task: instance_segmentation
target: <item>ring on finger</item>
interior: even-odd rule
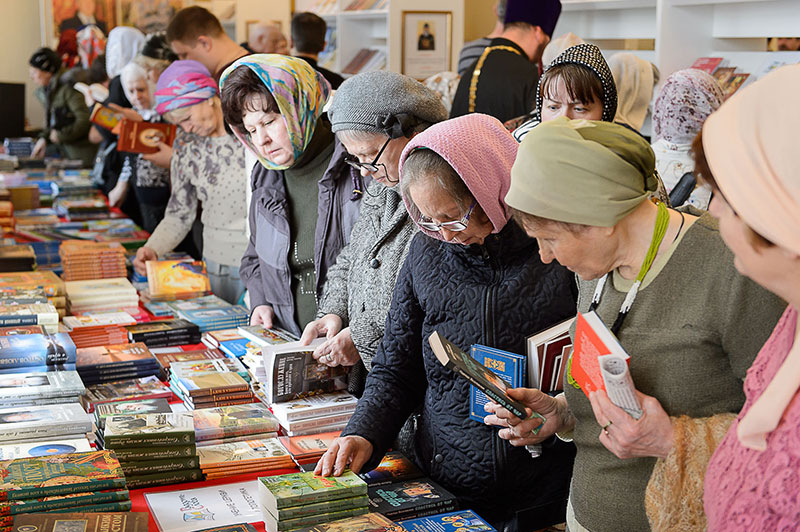
[[[609,420],[606,424],[602,426],[602,430],[605,435],[609,437],[609,433],[608,428],[613,424],[611,420]]]

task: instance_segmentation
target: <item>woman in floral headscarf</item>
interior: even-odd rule
[[[251,233],[249,244],[241,262],[240,274],[250,294],[251,324],[262,324],[267,327],[279,326],[299,335],[306,324],[315,319],[318,299],[329,267],[349,240],[351,229],[358,215],[363,187],[360,174],[345,162],[346,150],[334,137],[330,123],[322,110],[332,92],[329,83],[302,60],[275,54],[258,54],[239,59],[224,71],[220,79],[222,105],[225,119],[239,139],[259,160],[252,173],[252,196],[249,219]]]

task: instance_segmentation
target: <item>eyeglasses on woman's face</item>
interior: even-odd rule
[[[467,228],[472,211],[477,204],[477,200],[473,200],[465,215],[459,220],[438,223],[431,220],[424,216],[420,216],[418,222],[419,226],[429,231],[437,232],[444,228],[449,231],[458,232],[463,231]]]
[[[353,157],[346,157],[345,162],[354,168],[360,171],[365,170],[370,173],[377,173],[382,166],[385,172],[385,166],[383,163],[379,164],[378,163],[382,154],[392,139],[388,138],[379,151],[374,160],[370,163],[364,163]]]

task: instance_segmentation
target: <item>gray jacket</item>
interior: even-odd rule
[[[271,305],[275,313],[276,325],[299,335],[303,331],[295,320],[295,305],[291,284],[291,275],[288,260],[291,238],[287,209],[286,190],[283,171],[267,170],[260,164],[256,164],[252,172],[251,185],[253,191],[249,215],[251,235],[249,243],[241,262],[240,276],[250,294],[251,309],[261,305]],[[333,265],[341,249],[349,242],[350,232],[358,216],[361,194],[354,192],[358,184],[360,189],[361,176],[344,162],[346,151],[337,139],[331,161],[319,183],[318,208],[315,241],[316,288],[318,296],[326,279],[328,268]]]
[[[370,370],[372,359],[383,337],[386,319],[397,277],[417,228],[407,213],[401,197],[396,190],[372,181],[361,203],[361,215],[353,227],[350,244],[342,250],[335,264],[329,269],[318,308],[318,315],[335,314],[343,318],[344,326],[350,326],[353,341],[366,368]]]

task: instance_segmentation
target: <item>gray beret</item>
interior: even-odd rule
[[[376,71],[358,74],[346,80],[334,94],[328,113],[333,132],[352,130],[373,132],[387,135],[391,138],[410,137],[415,127],[421,122],[432,124],[447,120],[448,114],[438,94],[412,78],[389,71]]]

